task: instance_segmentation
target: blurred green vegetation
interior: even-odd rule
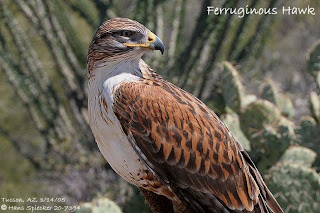
[[[319,12],[320,2],[316,0],[297,1],[267,0],[234,1],[186,0],[161,1],[151,0],[59,0],[55,1],[43,0],[0,0],[0,146],[0,197],[64,197],[68,205],[89,202],[84,205],[92,209],[101,201],[103,205],[111,205],[107,199],[114,200],[124,212],[150,212],[137,188],[130,186],[116,175],[102,157],[95,143],[87,122],[86,72],[86,52],[94,32],[103,21],[113,17],[128,17],[138,20],[162,38],[166,47],[166,55],[150,54],[143,59],[155,70],[169,80],[200,98],[218,114],[249,153],[283,208],[290,212],[317,212],[320,190],[320,92],[319,46],[320,24],[317,16],[305,15],[289,16],[285,15],[247,16],[241,19],[236,16],[225,15],[219,16],[207,15],[206,6],[238,7],[248,5],[255,7],[275,7],[312,5]]]

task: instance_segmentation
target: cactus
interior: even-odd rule
[[[303,147],[290,147],[284,154],[281,159],[281,161],[271,168],[265,178],[265,179],[270,190],[275,194],[280,205],[284,208],[285,212],[299,213],[304,212],[317,212],[320,207],[320,175],[315,170],[310,167],[315,157],[315,153],[313,151]]]
[[[262,174],[263,173],[276,162],[284,152],[295,139],[294,124],[290,121],[281,115],[280,111],[275,105],[268,101],[264,100],[257,100],[244,108],[243,112],[240,116],[241,126],[245,134],[249,139],[251,143],[251,155],[252,159],[256,162]]]
[[[293,212],[314,212],[320,208],[320,204],[317,202],[320,198],[320,175],[315,170],[311,168],[312,164],[319,168],[320,160],[315,156],[320,156],[320,99],[315,93],[311,93],[310,98],[310,105],[313,118],[304,118],[298,127],[289,119],[294,117],[294,108],[292,102],[285,94],[280,92],[272,81],[268,80],[261,88],[261,97],[265,100],[257,100],[255,96],[246,95],[236,70],[229,62],[223,62],[222,98],[225,103],[225,114],[220,117],[230,129],[234,136],[246,149],[251,148],[250,154],[262,174],[267,173],[266,177],[270,189],[280,197],[277,198],[282,206],[288,211]],[[289,146],[296,143],[302,146]],[[316,153],[310,149],[316,150]]]
[[[273,104],[268,101],[264,100],[258,100],[250,104],[243,109],[243,113],[240,116],[241,127],[248,138],[254,138],[253,134],[257,133],[265,128],[265,125],[270,125],[273,127],[277,126],[280,121],[281,115],[281,114],[278,108]]]
[[[310,95],[310,107],[311,113],[313,117],[317,122],[319,125],[320,123],[320,98],[315,92],[311,92]]]
[[[242,131],[240,126],[239,115],[233,112],[225,114],[222,116],[221,117],[222,121],[223,121],[233,134],[233,135],[238,142],[242,145],[245,150],[250,151],[250,142],[247,138]]]
[[[258,98],[254,95],[247,95],[243,98],[242,105],[242,109],[246,107],[248,105],[256,101],[257,99]]]
[[[279,149],[280,143],[279,144],[280,139],[279,135],[273,127],[267,125],[266,127],[253,137],[251,139],[251,146],[252,150],[250,153],[250,155],[255,162],[257,162],[257,165],[261,173],[264,174],[267,168],[271,167],[281,155],[284,151],[283,148]]]
[[[317,125],[317,124],[314,118],[310,117],[303,117],[298,128],[297,127],[295,131],[299,138],[298,143],[301,145],[316,151],[318,156],[315,162],[315,166],[319,167],[320,165],[320,125]]]
[[[280,99],[279,94],[279,92],[276,86],[272,80],[270,79],[268,79],[262,86],[260,89],[261,91],[260,90],[261,97],[265,100],[267,100],[276,105],[278,105],[279,99]]]
[[[282,117],[278,125],[277,130],[277,131],[280,135],[282,141],[287,143],[296,142],[296,137],[295,130],[296,126],[295,126],[294,122],[291,121],[284,117]]]
[[[284,94],[280,92],[279,91],[274,82],[270,79],[268,79],[262,86],[260,91],[261,95],[262,98],[269,101],[274,104],[279,108],[283,115],[289,118],[293,118],[294,116],[294,109],[292,101]]]
[[[265,126],[267,127],[263,130],[261,134],[256,136],[256,138],[251,142],[252,150],[251,154],[252,158],[258,162],[257,165],[261,173],[264,174],[268,168],[269,168],[273,165],[278,161],[280,157],[290,145],[291,143],[290,137],[282,137],[282,136],[277,130],[272,127],[268,126]]]
[[[280,160],[280,162],[286,162],[292,164],[299,164],[299,165],[311,168],[311,166],[314,162],[317,156],[315,152],[307,148],[299,146],[292,146],[287,149],[283,155]]]
[[[268,184],[271,190],[279,195],[278,199],[280,203],[287,211],[294,212],[316,212],[320,207],[318,200],[320,200],[320,175],[315,170],[311,168],[312,164],[319,167],[320,161],[316,156],[320,156],[320,100],[317,94],[313,92],[310,95],[310,107],[313,118],[304,118],[298,127],[289,119],[294,117],[294,108],[292,102],[285,94],[280,92],[272,81],[268,80],[261,88],[261,97],[265,100],[257,100],[255,96],[246,95],[238,74],[235,68],[229,62],[223,62],[222,96],[225,103],[225,111],[228,112],[220,117],[234,134],[234,136],[246,149],[251,148],[250,155],[257,165],[262,174],[268,172],[266,176]],[[289,146],[296,143],[303,146]]]
[[[320,89],[320,40],[318,40],[313,46],[311,49],[310,53],[308,54],[307,61],[308,70],[311,74],[311,75],[315,77],[316,80],[319,87]]]
[[[284,116],[289,118],[293,118],[295,113],[294,107],[292,102],[290,98],[286,95],[284,94],[280,94],[280,98],[279,101],[278,106]]]
[[[91,202],[84,203],[80,205],[80,209],[75,212],[79,213],[122,213],[121,209],[120,208],[116,203],[112,201],[107,198],[100,198],[96,199]]]
[[[143,213],[147,213],[151,212],[151,210],[149,206],[146,202],[144,197],[140,192],[140,190],[136,187],[132,185],[131,186],[126,195],[126,200],[123,206],[123,211],[126,213],[137,213],[135,212]]]
[[[210,98],[207,102],[206,100],[207,107],[208,106],[218,115],[220,115],[224,113],[226,108],[224,100],[222,95],[222,91],[220,89],[216,89],[215,91],[210,94]]]
[[[309,116],[304,116],[300,122],[299,128],[296,129],[296,133],[300,136],[300,139],[305,146],[309,147],[308,143],[312,144],[319,143],[320,141],[320,133],[318,130],[318,126],[314,118],[313,118]]]
[[[245,97],[245,92],[238,73],[237,71],[231,63],[227,62],[223,62],[222,65],[223,69],[222,76],[222,94],[225,102],[228,107],[234,111],[238,113],[239,113],[241,109],[243,106],[243,101]]]

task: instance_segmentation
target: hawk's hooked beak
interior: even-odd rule
[[[148,35],[148,39],[147,43],[143,44],[138,44],[124,43],[125,46],[130,47],[142,47],[147,48],[153,50],[160,50],[160,51],[163,55],[164,51],[164,45],[160,38],[158,38],[155,34],[150,31]]]

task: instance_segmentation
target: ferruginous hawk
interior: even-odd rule
[[[272,194],[268,189],[257,169],[248,155],[217,116],[203,103],[194,96],[165,80],[151,69],[141,58],[147,52],[151,50],[159,50],[163,53],[164,45],[158,37],[143,25],[135,21],[125,18],[114,18],[103,23],[96,32],[89,48],[87,62],[89,77],[88,107],[90,124],[97,143],[102,154],[114,170],[128,182],[137,186],[145,197],[153,212],[277,212],[283,212]]]

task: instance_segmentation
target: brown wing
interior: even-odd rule
[[[124,130],[133,146],[150,170],[164,183],[171,187],[180,199],[196,212],[241,212],[268,212],[266,205],[275,212],[282,212],[272,195],[265,185],[259,173],[246,153],[233,137],[228,129],[210,109],[195,97],[175,86],[161,79],[157,81],[146,81],[138,83],[123,83],[117,90],[114,97],[114,110]]]

